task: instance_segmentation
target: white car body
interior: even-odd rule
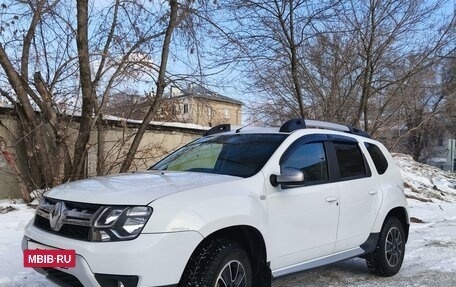
[[[136,275],[139,279],[137,286],[177,286],[191,255],[205,239],[227,228],[246,227],[257,232],[264,241],[256,244],[264,245],[266,257],[271,273],[275,277],[361,255],[372,250],[375,238],[379,234],[388,215],[399,210],[404,211],[404,229],[408,229],[409,219],[400,174],[391,156],[383,145],[369,138],[337,131],[307,128],[291,132],[275,151],[259,172],[252,176],[244,178],[235,176],[196,172],[156,170],[92,178],[62,185],[54,188],[45,195],[49,198],[71,202],[107,205],[151,206],[153,212],[139,236],[133,240],[109,242],[92,242],[64,237],[35,226],[33,219],[26,227],[23,250],[38,244],[48,248],[75,249],[77,254],[77,268],[58,270],[73,275],[85,286],[101,286],[94,274]],[[348,137],[358,142],[371,172],[370,176],[358,179],[284,189],[281,185],[273,186],[270,181],[270,177],[281,173],[280,161],[283,154],[296,140],[316,134]],[[379,175],[365,146],[365,142],[374,144],[380,148],[389,163],[385,173]],[[242,133],[259,133],[256,128]]]

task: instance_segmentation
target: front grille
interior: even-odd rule
[[[64,236],[76,239],[85,240],[90,240],[89,233],[90,235],[90,227],[75,226],[69,225],[64,225],[60,231],[58,233]]]
[[[34,225],[39,228],[51,231],[49,220],[43,217],[37,215],[35,218]]]
[[[73,287],[84,287],[84,285],[74,276],[68,273],[63,272],[59,270],[51,268],[43,268],[48,274],[49,278],[54,281],[58,283],[63,283]]]
[[[90,241],[91,226],[102,206],[98,205],[73,202],[63,201],[64,206],[59,228],[55,229],[51,228],[50,218],[52,213],[56,207],[58,200],[48,198],[44,198],[37,210],[34,222],[34,226],[52,233],[71,238],[76,239]]]

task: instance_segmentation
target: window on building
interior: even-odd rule
[[[211,118],[212,116],[212,109],[210,108],[207,109],[208,117]]]
[[[224,111],[224,117],[226,118],[230,118],[230,110],[226,109]]]
[[[189,112],[189,105],[188,104],[184,104],[183,107],[183,113],[186,114]]]
[[[439,139],[438,137],[438,146],[443,146],[444,144],[444,139],[440,137]]]

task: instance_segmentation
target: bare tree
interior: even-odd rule
[[[306,86],[315,84],[310,77],[308,82],[302,82],[302,75],[310,75],[311,73],[303,56],[309,40],[314,37],[316,32],[314,25],[330,17],[330,13],[338,1],[319,1],[293,0],[281,1],[277,0],[271,1],[228,1],[224,8],[230,13],[228,24],[222,28],[226,31],[224,35],[226,42],[222,46],[225,55],[231,55],[238,63],[239,69],[249,75],[252,80],[249,90],[261,93],[274,102],[273,98],[280,97],[288,104],[287,110],[291,113],[301,117],[308,116],[309,112],[306,106],[309,100],[304,91]],[[226,63],[225,57],[221,59]]]
[[[301,105],[296,99],[296,78],[291,67],[292,60],[297,59],[301,98],[307,117],[332,121],[349,123],[362,127],[375,136],[380,136],[384,130],[398,124],[398,117],[404,106],[414,99],[410,98],[404,87],[420,78],[421,72],[438,69],[441,61],[441,55],[445,55],[452,44],[451,32],[454,15],[442,14],[442,10],[447,1],[403,1],[381,0],[363,1],[353,0],[327,3],[306,8],[309,4],[316,4],[310,1],[294,1],[295,9],[289,10],[290,1],[240,1],[244,13],[237,13],[233,18],[240,23],[255,23],[245,29],[233,30],[231,37],[240,48],[238,57],[245,62],[251,82],[249,88],[261,95],[251,107],[257,118],[267,118],[263,122],[271,123],[271,118],[280,119],[303,115]],[[295,32],[297,51],[295,58],[286,32],[291,33],[291,18],[290,10],[295,13],[295,19],[299,19],[299,33]],[[281,23],[286,23],[286,29],[281,29]],[[272,113],[280,113],[273,117],[267,115]],[[249,43],[244,43],[242,39],[248,39]]]
[[[381,1],[371,0],[369,1],[350,1],[341,6],[338,15],[344,29],[353,36],[353,40],[360,44],[356,49],[359,55],[359,68],[357,72],[359,76],[359,87],[357,103],[357,111],[352,119],[352,124],[358,125],[362,122],[364,129],[375,132],[379,124],[385,119],[379,118],[379,121],[374,121],[376,115],[371,113],[371,103],[375,105],[379,98],[385,98],[387,90],[392,97],[396,96],[391,90],[399,91],[402,85],[426,68],[438,62],[438,56],[449,42],[448,34],[451,23],[451,18],[434,18],[442,9],[444,1],[433,1],[429,2],[417,1],[395,1],[387,0]],[[407,65],[407,61],[412,58],[413,65]],[[388,103],[389,99],[384,99],[382,103]],[[427,38],[427,42],[423,42],[423,37]],[[408,69],[404,70],[405,65]]]
[[[165,78],[168,59],[171,40],[174,28],[175,28],[178,22],[178,4],[177,0],[169,0],[170,10],[170,14],[167,28],[166,29],[162,47],[160,67],[156,84],[157,89],[156,90],[155,100],[152,104],[136,134],[130,148],[124,161],[120,169],[120,172],[126,172],[130,167],[133,161],[135,153],[136,153],[145,131],[157,110],[159,102],[163,95],[166,85]]]
[[[24,4],[27,8],[30,16],[30,20],[28,28],[24,29],[24,36],[22,40],[17,30],[12,27],[13,31],[3,31],[2,36],[8,36],[9,39],[0,43],[0,63],[6,75],[6,79],[13,89],[15,93],[15,97],[9,95],[8,91],[2,90],[2,94],[10,100],[16,107],[23,132],[30,170],[37,169],[40,177],[40,182],[46,186],[56,184],[59,180],[59,176],[63,164],[53,156],[54,152],[50,151],[46,143],[46,128],[43,123],[48,123],[54,133],[55,139],[55,149],[59,155],[63,149],[62,136],[62,131],[58,124],[56,107],[51,104],[51,96],[43,83],[41,74],[35,71],[33,82],[29,80],[29,69],[32,45],[34,44],[34,37],[41,21],[58,5],[59,1],[49,2],[40,1],[36,2],[31,1]],[[9,45],[16,44],[20,42],[22,49],[19,58],[12,62],[7,52]],[[41,115],[37,114],[34,104],[42,111]],[[17,25],[14,20],[10,20],[11,26]],[[11,8],[18,5],[13,3],[9,8]],[[12,19],[18,19],[16,14]],[[35,87],[31,86],[34,82]]]
[[[29,173],[21,174],[29,189],[47,187],[51,187],[64,181],[78,179],[86,176],[86,162],[87,152],[90,147],[91,130],[96,126],[98,130],[100,174],[103,170],[102,162],[105,155],[103,147],[103,110],[113,89],[124,82],[133,79],[137,82],[144,74],[148,74],[148,80],[141,83],[145,89],[151,89],[150,81],[154,81],[157,73],[162,75],[159,82],[164,85],[164,68],[152,61],[156,56],[155,51],[162,38],[169,39],[166,35],[167,26],[164,20],[171,15],[166,4],[144,3],[118,0],[106,6],[98,6],[98,2],[80,1],[74,2],[56,0],[51,2],[47,1],[8,1],[0,7],[0,14],[3,22],[0,33],[0,65],[5,73],[0,75],[0,86],[2,94],[15,106],[21,127],[21,140],[25,146]]]
[[[395,91],[402,99],[407,99],[407,103],[402,103],[396,113],[400,117],[395,119],[395,127],[385,132],[398,131],[397,137],[393,138],[394,142],[391,147],[402,152],[410,153],[415,160],[423,161],[425,158],[424,151],[427,146],[431,146],[433,141],[438,138],[443,138],[445,126],[445,119],[444,114],[447,96],[442,92],[442,85],[440,79],[440,66],[432,66],[422,70],[409,80],[406,85],[402,85],[401,91]],[[413,63],[408,64],[413,66]]]
[[[90,61],[88,28],[89,30],[89,9],[88,0],[81,0],[77,2],[76,12],[77,10],[77,22],[76,39],[78,55],[79,69],[79,74],[81,86],[82,103],[81,112],[81,120],[79,124],[79,131],[74,150],[73,166],[71,179],[79,179],[83,177],[83,170],[84,156],[87,149],[86,147],[90,137],[90,128],[92,120],[92,114],[94,110],[95,103],[94,89],[92,81]]]

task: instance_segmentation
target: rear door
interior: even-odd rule
[[[357,247],[364,243],[369,236],[381,203],[381,194],[378,184],[373,176],[370,168],[359,144],[356,140],[348,137],[339,137],[332,142],[333,147],[332,152],[334,163],[336,176],[338,180],[340,211],[339,222],[337,236],[337,241],[334,252],[342,251]]]

